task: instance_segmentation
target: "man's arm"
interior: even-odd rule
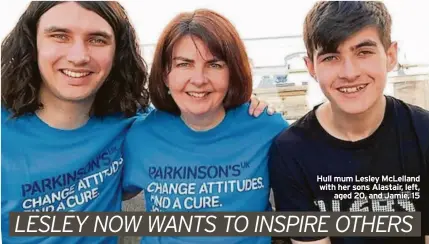
[[[288,155],[283,149],[287,148],[287,145],[278,145],[276,139],[272,145],[270,151],[269,160],[270,184],[273,190],[275,206],[275,211],[319,211],[319,210],[314,203],[314,200],[310,189],[307,189],[306,183],[304,182],[305,178],[300,171],[296,161],[292,155]],[[330,237],[322,236],[320,237],[294,237],[291,243],[298,244],[330,244]]]

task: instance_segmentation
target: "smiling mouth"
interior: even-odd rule
[[[336,90],[340,91],[342,93],[346,94],[350,94],[358,92],[364,89],[369,84],[363,84],[365,85],[361,85],[352,87],[341,87]]]
[[[91,72],[77,72],[64,69],[63,69],[59,71],[62,71],[60,72],[67,76],[73,78],[80,78],[88,76],[93,73]]]
[[[187,92],[185,93],[192,97],[197,98],[203,98],[209,95],[211,93],[209,92]]]

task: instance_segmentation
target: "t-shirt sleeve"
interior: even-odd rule
[[[140,141],[136,140],[136,134],[138,133],[135,129],[131,128],[126,137],[123,146],[123,151],[124,165],[122,179],[122,188],[124,192],[131,193],[136,193],[142,190],[141,182],[143,178],[142,175],[143,163],[141,160],[141,150],[141,145]]]
[[[305,176],[301,173],[296,161],[293,157],[286,155],[284,151],[280,149],[277,141],[274,141],[270,149],[269,160],[270,184],[274,194],[275,210],[283,212],[286,211],[311,211],[318,212],[319,210],[314,202],[311,191],[305,184]],[[302,241],[313,241],[320,240],[327,237],[294,237],[291,239]]]

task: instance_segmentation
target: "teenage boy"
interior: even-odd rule
[[[410,105],[392,97],[383,96],[383,92],[387,79],[387,73],[395,67],[397,59],[397,43],[391,41],[391,18],[383,2],[351,2],[333,1],[316,3],[307,15],[304,24],[304,39],[308,56],[305,60],[309,72],[319,84],[328,101],[316,107],[279,136],[272,145],[270,160],[270,175],[277,211],[306,211],[387,212],[422,212],[422,233],[427,234],[428,193],[426,180],[428,171],[429,149],[429,112],[418,107]],[[301,238],[292,238],[293,243],[360,243],[364,244],[377,243],[424,243],[424,237],[414,238]],[[336,182],[330,190],[322,190],[325,184],[334,183],[334,177],[351,177],[353,181],[342,185],[350,185],[349,189],[339,189]],[[411,184],[415,183],[419,186],[419,190],[406,191],[404,181]],[[335,194],[348,193],[352,191],[351,199],[336,199]],[[389,199],[387,193],[410,196]],[[382,199],[370,199],[368,194],[381,194]],[[373,177],[371,181],[363,183],[357,181],[369,176]],[[385,180],[382,176],[399,179],[400,183]],[[358,191],[353,191],[353,186],[362,188]]]

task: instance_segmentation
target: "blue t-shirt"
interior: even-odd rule
[[[145,193],[146,210],[152,212],[160,211],[171,212],[246,211],[265,211],[270,209],[269,198],[269,185],[267,159],[269,148],[275,136],[287,127],[287,122],[278,114],[270,116],[265,113],[258,118],[254,118],[248,114],[248,103],[237,108],[228,111],[223,121],[216,127],[208,131],[198,132],[192,130],[184,124],[180,117],[158,110],[152,111],[145,120],[138,120],[134,123],[127,136],[124,145],[124,158],[127,162],[124,168],[124,191],[134,192],[143,189]],[[253,243],[270,243],[270,237],[241,237],[144,237],[141,243]]]
[[[117,237],[9,237],[9,212],[56,211],[121,211],[121,189],[120,185],[123,162],[121,148],[125,135],[135,118],[126,119],[119,116],[106,117],[102,119],[92,118],[82,127],[74,130],[61,130],[50,127],[36,116],[32,115],[23,116],[16,119],[9,119],[10,114],[2,108],[1,135],[2,144],[1,151],[1,210],[3,243],[117,243]]]

